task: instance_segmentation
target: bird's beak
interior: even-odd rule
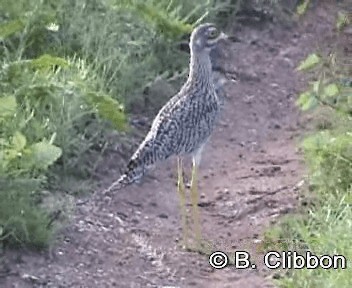
[[[218,42],[219,40],[221,41],[225,41],[226,43],[235,42],[241,42],[241,40],[235,36],[234,35],[230,35],[230,36],[226,34],[223,32],[222,31],[218,38]]]
[[[222,31],[218,38],[218,40],[228,40],[229,38],[229,36],[223,32]]]

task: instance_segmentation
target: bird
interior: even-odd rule
[[[213,131],[220,113],[220,103],[213,80],[210,53],[218,44],[222,40],[226,40],[230,38],[223,32],[217,29],[216,25],[212,23],[203,23],[194,28],[191,34],[189,43],[190,51],[190,57],[188,78],[178,93],[169,100],[160,110],[154,119],[146,136],[128,162],[127,168],[118,180],[111,184],[104,192],[109,193],[114,192],[140,180],[148,169],[172,156],[177,156],[177,189],[179,196],[183,236],[183,247],[187,249],[200,251],[202,247],[202,239],[198,205],[199,200],[198,189],[198,171],[201,160],[202,152]],[[189,235],[187,224],[186,195],[185,186],[183,178],[183,158],[188,156],[192,157],[192,167],[190,189],[190,197],[192,204],[192,215],[197,246],[193,249],[189,246],[188,239]]]

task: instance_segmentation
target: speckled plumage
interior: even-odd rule
[[[190,44],[191,57],[190,58],[190,69],[188,79],[179,92],[164,105],[155,118],[148,133],[145,138],[131,158],[126,171],[116,182],[112,184],[108,190],[117,190],[140,179],[148,168],[158,162],[166,159],[173,155],[181,156],[187,154],[195,155],[208,140],[214,128],[215,123],[219,113],[220,105],[215,89],[212,77],[212,68],[209,53],[211,48],[207,45],[216,45],[215,38],[212,43],[209,39],[205,39],[209,29],[214,26],[211,24],[204,24],[199,26],[192,32]]]

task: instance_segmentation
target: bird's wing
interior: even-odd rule
[[[132,156],[123,175],[108,188],[104,192],[109,193],[116,190],[119,190],[124,187],[135,182],[143,176],[147,168],[157,162],[165,159],[172,155],[172,142],[175,141],[174,136],[176,128],[175,123],[177,119],[175,119],[180,112],[184,96],[177,94],[168,101],[159,112],[155,118],[148,133],[143,141]]]

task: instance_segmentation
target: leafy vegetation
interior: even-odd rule
[[[340,30],[335,51],[328,55],[313,53],[300,63],[298,70],[307,74],[310,78],[309,89],[301,93],[296,103],[303,111],[314,111],[320,114],[318,125],[314,132],[305,138],[302,145],[307,165],[309,169],[308,186],[303,196],[306,205],[301,207],[301,215],[284,219],[281,224],[266,235],[268,244],[275,243],[274,239],[287,238],[285,249],[304,251],[309,250],[318,255],[344,255],[348,262],[348,269],[307,269],[293,270],[278,280],[279,287],[350,287],[352,283],[350,268],[352,256],[352,212],[351,208],[352,200],[352,78],[352,66],[342,48],[349,44],[343,41],[344,29],[350,28],[350,19],[345,19],[342,26],[341,15],[337,19],[336,27]]]
[[[177,43],[191,31],[192,27],[206,17],[210,20],[229,3],[225,0],[191,1],[180,0],[176,1],[132,0],[120,1],[108,0],[104,1],[66,0],[14,1],[0,0],[0,110],[0,245],[26,245],[39,248],[48,245],[58,224],[53,221],[62,207],[52,210],[47,207],[45,198],[61,195],[78,193],[78,186],[65,185],[70,177],[74,177],[76,183],[89,178],[94,172],[99,155],[103,152],[110,131],[114,129],[121,131],[127,129],[126,114],[140,100],[143,89],[159,76],[167,78],[185,67],[188,56],[179,51]]]

